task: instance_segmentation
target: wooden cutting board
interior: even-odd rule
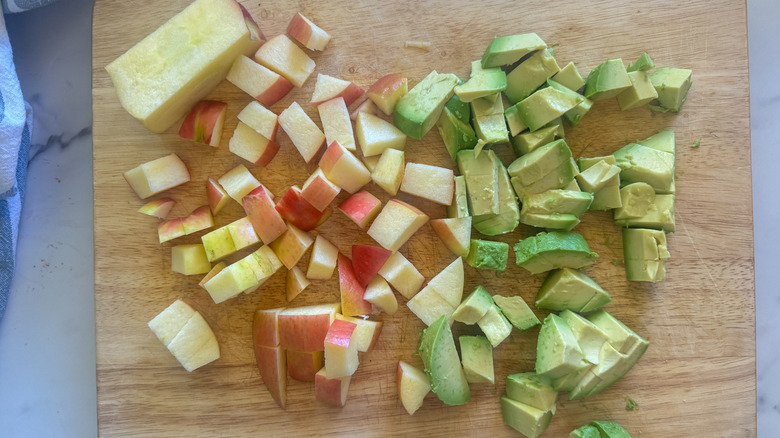
[[[313,54],[319,72],[351,80],[364,88],[391,71],[407,75],[412,86],[433,69],[467,77],[471,66],[494,36],[535,31],[554,47],[560,65],[574,60],[584,75],[604,59],[621,57],[628,63],[647,50],[658,65],[692,68],[695,82],[681,114],[658,114],[644,108],[622,113],[614,100],[598,102],[578,127],[568,128],[566,139],[576,157],[607,155],[630,141],[646,137],[662,129],[674,129],[677,136],[677,232],[669,236],[668,280],[654,285],[625,281],[620,231],[605,212],[588,212],[577,229],[601,257],[586,272],[613,294],[608,310],[652,342],[645,356],[628,375],[602,394],[577,402],[560,395],[558,410],[544,436],[560,437],[592,419],[620,421],[633,436],[755,436],[755,321],[746,20],[745,1],[571,1],[564,4],[534,0],[390,2],[355,1],[304,1],[244,2],[268,37],[281,33],[296,11],[301,11],[334,36],[324,53]],[[402,303],[396,315],[379,315],[385,326],[375,350],[362,356],[343,410],[315,402],[312,384],[290,381],[287,411],[279,410],[265,389],[253,360],[250,329],[254,309],[338,301],[338,279],[315,283],[289,305],[284,298],[285,272],[279,272],[258,291],[217,305],[197,285],[200,276],[186,277],[169,271],[171,245],[198,242],[201,233],[159,245],[155,220],[135,212],[142,204],[122,178],[123,171],[175,151],[189,166],[193,181],[167,193],[179,202],[170,217],[179,217],[206,203],[204,183],[208,176],[216,177],[243,161],[226,150],[238,113],[251,99],[226,81],[209,96],[229,102],[223,145],[216,149],[179,139],[176,126],[161,135],[149,133],[120,107],[104,66],[187,5],[187,0],[168,1],[96,1],[93,36],[94,190],[98,406],[99,432],[104,436],[243,436],[258,435],[453,436],[519,436],[502,423],[498,400],[507,374],[533,370],[538,329],[514,334],[495,350],[496,384],[472,384],[472,400],[465,406],[447,407],[431,393],[420,411],[409,417],[397,399],[395,371],[399,359],[422,365],[415,353],[422,324]],[[184,298],[206,317],[221,344],[222,359],[192,373],[185,372],[145,325],[176,298]],[[317,164],[305,164],[284,134],[280,134],[281,152],[267,168],[250,167],[254,174],[278,196],[291,184],[301,184]],[[502,277],[467,267],[466,294],[481,283],[494,293],[521,296],[531,304],[543,276],[533,276],[514,265],[514,256]],[[454,258],[426,224],[401,250],[429,280]],[[335,208],[332,216],[319,230],[349,256],[351,244],[373,242]],[[407,161],[454,167],[435,131],[420,141],[407,141]],[[316,111],[307,103],[314,86],[314,76],[271,109],[279,112],[296,99],[318,123]],[[434,218],[445,216],[444,208],[400,193]],[[239,204],[233,203],[215,218],[221,226],[243,215]],[[523,226],[498,239],[512,244],[534,232]],[[403,47],[406,40],[430,41],[430,51]],[[512,159],[508,146],[496,147],[507,165]],[[386,202],[390,198],[372,183],[366,188]],[[629,397],[639,404],[633,411],[625,408]],[[474,331],[458,323],[453,328],[458,333]]]

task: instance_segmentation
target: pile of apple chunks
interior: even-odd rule
[[[242,204],[247,216],[202,235],[202,244],[172,246],[172,270],[187,275],[205,275],[200,283],[217,304],[258,288],[283,266],[287,268],[287,298],[290,302],[313,281],[329,279],[337,267],[342,301],[321,305],[257,310],[254,321],[253,340],[259,371],[269,392],[283,409],[286,405],[286,377],[314,383],[316,399],[342,407],[346,402],[350,380],[360,362],[358,353],[372,350],[383,324],[364,317],[380,311],[392,315],[399,307],[393,288],[408,300],[407,305],[427,326],[420,346],[425,372],[401,360],[397,370],[399,398],[410,415],[416,412],[431,389],[447,404],[463,404],[469,400],[468,383],[494,382],[492,352],[516,328],[522,332],[541,323],[520,297],[491,296],[481,285],[463,301],[464,259],[473,265],[472,220],[480,220],[482,234],[493,235],[511,232],[521,222],[536,226],[543,214],[558,215],[558,211],[520,212],[515,194],[524,201],[549,190],[580,192],[580,184],[588,184],[589,204],[596,203],[603,188],[610,187],[613,204],[601,204],[601,209],[621,208],[620,195],[630,196],[618,179],[627,159],[599,157],[574,164],[570,153],[555,166],[572,166],[571,178],[529,190],[519,173],[499,167],[512,180],[514,208],[472,217],[467,169],[457,179],[452,169],[403,161],[407,134],[418,138],[436,123],[450,154],[459,164],[462,153],[491,156],[491,145],[510,142],[521,160],[532,161],[532,154],[564,135],[564,123],[576,126],[595,100],[616,97],[624,110],[651,104],[656,110],[679,111],[690,83],[690,72],[666,69],[657,81],[645,71],[654,67],[646,53],[626,70],[621,60],[607,60],[584,80],[572,62],[560,70],[548,46],[534,34],[496,38],[481,61],[474,61],[470,80],[457,83],[439,97],[434,109],[413,127],[390,123],[376,112],[392,116],[398,102],[410,94],[407,79],[394,73],[377,80],[366,92],[352,82],[318,73],[310,104],[318,109],[323,130],[294,102],[278,115],[267,109],[295,87],[301,87],[313,72],[316,64],[290,37],[310,50],[323,50],[331,36],[298,12],[286,32],[265,42],[252,58],[242,56],[235,60],[226,79],[257,99],[244,108],[229,143],[230,151],[254,165],[266,166],[280,149],[275,140],[279,125],[308,164],[326,146],[317,170],[300,186],[291,186],[278,200],[243,164],[206,183],[209,205],[198,208],[191,215],[158,223],[160,243],[213,227],[213,217],[232,199]],[[562,343],[567,350],[547,352],[535,372],[510,375],[501,402],[505,422],[527,436],[535,437],[543,432],[555,410],[556,391],[580,388],[582,376],[591,380],[583,396],[597,393],[626,373],[646,349],[648,343],[602,309],[586,317],[578,314],[584,307],[558,303],[544,307],[562,312],[547,318],[541,330]],[[430,218],[414,206],[394,198],[385,204],[362,187],[371,181],[394,197],[399,190],[447,206],[450,217],[429,221],[439,237],[459,257],[426,284],[420,272],[397,250]],[[178,300],[150,323],[150,327],[189,371],[220,357],[213,333],[197,312]],[[187,167],[174,153],[129,170],[124,176],[142,199],[189,181]],[[352,245],[352,260],[322,236],[309,234],[330,216],[329,205],[343,189],[352,195],[337,207],[380,245]],[[181,126],[180,136],[217,147],[227,104],[202,100],[190,112]],[[182,352],[171,346],[170,337],[195,324],[209,341],[200,351]],[[450,327],[453,321],[479,325],[485,336],[461,336],[459,358]],[[138,210],[164,220],[176,201],[159,198]],[[598,362],[606,349],[624,366],[616,375]],[[641,223],[653,204],[652,198],[642,211],[622,217],[625,227]],[[260,248],[229,266],[220,259],[260,243]],[[296,264],[312,248],[306,274]],[[534,46],[512,46],[512,38],[540,42]],[[549,397],[526,398],[532,391],[547,391]],[[630,352],[638,355],[629,365],[619,360]],[[591,179],[586,171],[594,165],[602,170]],[[673,231],[673,209],[670,224],[666,221],[660,231]],[[664,278],[654,274],[638,281],[657,281]],[[568,233],[579,219],[562,226]],[[540,333],[539,350],[548,349]],[[575,270],[583,266],[555,266]],[[362,160],[354,154],[360,146]]]

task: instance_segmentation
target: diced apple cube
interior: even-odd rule
[[[223,270],[227,265],[225,262],[220,262],[215,265],[212,268],[200,281],[198,284],[201,287],[205,289],[205,283],[207,282],[217,274]]]
[[[341,188],[326,178],[319,166],[310,176],[303,185],[301,191],[301,196],[319,211],[324,211],[336,197],[340,193]]]
[[[310,283],[298,266],[294,266],[292,269],[288,270],[286,285],[286,291],[287,301],[290,302],[301,293],[304,289],[310,285]]]
[[[359,282],[355,274],[351,259],[342,254],[338,254],[338,267],[341,302],[341,310],[343,315],[348,316],[368,315],[372,312],[371,304],[364,300],[365,287]]]
[[[176,154],[172,154],[144,163],[124,173],[124,177],[130,186],[141,199],[145,199],[156,194],[190,181],[190,175],[186,166]]]
[[[453,321],[453,314],[456,308],[432,288],[430,286],[426,286],[407,302],[408,308],[427,325],[429,326],[443,315],[447,317],[450,326]]]
[[[321,235],[317,235],[314,244],[308,266],[306,277],[313,280],[326,280],[331,278],[337,263],[338,252],[338,248],[327,239]]]
[[[392,196],[396,195],[401,185],[404,175],[404,151],[390,148],[384,150],[371,173],[371,178],[375,183]]]
[[[375,82],[368,90],[366,94],[387,116],[391,115],[397,102],[408,92],[408,83],[407,79],[397,74],[388,74]]]
[[[379,274],[386,280],[402,295],[407,299],[411,299],[421,288],[424,282],[424,276],[416,269],[414,265],[399,252],[393,253],[379,272]]]
[[[326,367],[323,367],[315,376],[315,395],[317,400],[334,406],[343,407],[346,402],[351,376],[329,379],[326,373]]]
[[[325,211],[321,211],[308,202],[302,195],[301,190],[296,186],[291,186],[277,203],[275,207],[281,216],[291,224],[305,231],[309,231],[317,227],[324,219]]]
[[[172,247],[172,271],[186,275],[207,274],[211,269],[211,264],[207,258],[206,253],[202,244],[186,244],[182,245],[177,245]]]
[[[219,183],[212,178],[210,176],[207,181],[207,185],[206,187],[208,203],[213,215],[216,215],[229,201],[231,199],[227,192],[223,189]]]
[[[246,56],[240,55],[233,63],[227,75],[227,80],[265,106],[271,106],[288,94],[293,87],[293,85],[289,80]]]
[[[278,346],[263,346],[255,344],[254,349],[258,369],[264,384],[270,393],[272,397],[282,409],[286,409],[286,396],[287,376],[286,353],[284,349]]]
[[[287,29],[287,33],[307,48],[311,50],[323,51],[332,36],[298,12],[292,19],[288,25]]]
[[[358,98],[364,94],[364,90],[353,83],[342,79],[320,73],[319,72],[317,78],[311,101],[312,106],[317,106],[326,101],[336,98],[343,98],[346,107],[350,105]]]
[[[177,299],[170,305],[147,324],[157,337],[166,347],[170,342],[181,330],[196,312],[192,307],[185,302]]]
[[[252,128],[240,121],[239,121],[229,142],[229,151],[238,156],[258,166],[267,166],[276,155],[279,149],[279,145],[260,134]]]
[[[159,218],[160,219],[165,219],[169,213],[171,209],[176,205],[176,201],[170,198],[158,198],[160,199],[153,200],[145,204],[138,210],[140,213]]]
[[[252,101],[245,107],[242,110],[237,116],[239,120],[256,131],[265,138],[274,141],[278,130],[278,117],[275,113],[256,101]]]
[[[260,183],[244,165],[239,165],[222,175],[217,181],[229,195],[232,198],[238,202],[241,203],[244,196],[248,194],[256,188],[261,186]]]
[[[424,198],[440,204],[449,206],[452,202],[454,191],[454,171],[450,169],[418,163],[407,163],[405,169],[400,191]]]
[[[392,290],[386,280],[382,277],[377,275],[367,285],[364,295],[364,299],[372,304],[374,308],[386,313],[389,315],[393,315],[398,309],[398,302]]]
[[[407,412],[412,415],[422,406],[424,398],[431,390],[430,378],[421,370],[403,361],[399,361],[397,372],[397,387],[399,395],[399,399]]]
[[[378,117],[364,112],[357,114],[355,132],[363,154],[366,157],[380,154],[386,149],[390,148],[402,150],[405,148],[406,140],[406,135],[392,124]]]
[[[286,224],[275,207],[271,194],[264,186],[260,185],[243,197],[241,202],[244,209],[257,234],[264,243],[268,244],[274,241],[288,229]]]
[[[270,244],[271,248],[285,267],[289,269],[296,265],[299,260],[314,241],[308,233],[299,229],[293,225],[288,223],[287,229],[280,238],[275,240]]]
[[[323,367],[324,361],[324,355],[323,351],[307,351],[287,350],[287,369],[291,378],[298,381],[307,382],[311,382],[315,381],[315,375]]]
[[[338,143],[334,141],[328,147],[320,160],[319,165],[326,177],[331,181],[349,193],[355,193],[366,184],[371,181],[371,177],[370,173],[363,163],[348,150]]]
[[[282,348],[303,351],[324,351],[324,343],[331,324],[335,320],[335,315],[340,309],[340,304],[335,303],[283,309],[278,315],[279,344]]]
[[[356,193],[345,200],[337,208],[358,225],[361,229],[365,229],[369,224],[378,214],[382,206],[381,201],[369,192],[365,190],[361,190],[360,192]]]
[[[372,238],[385,248],[392,251],[396,251],[421,227],[428,221],[429,217],[417,208],[397,199],[391,199],[387,203],[377,217],[373,222],[367,232]]]
[[[304,111],[297,102],[294,102],[280,114],[278,118],[280,125],[306,162],[309,163],[319,151],[325,143],[325,136],[319,128]]]
[[[379,338],[383,325],[382,321],[374,321],[365,319],[346,316],[337,313],[335,317],[336,320],[342,320],[354,323],[356,326],[355,332],[353,336],[353,341],[356,343],[358,352],[368,352],[373,348]]]
[[[199,102],[188,112],[183,121],[179,131],[179,136],[182,138],[209,145],[214,147],[218,146],[221,138],[223,125],[226,113],[227,103],[210,100],[204,100]]]
[[[291,40],[287,36],[282,34],[274,37],[269,40],[258,49],[254,57],[257,62],[288,79],[294,85],[300,88],[314,70],[315,66],[315,62]]]
[[[337,319],[332,322],[324,341],[324,350],[326,369],[326,377],[330,379],[349,376],[353,375],[359,364],[357,345],[355,338],[355,334],[357,327],[356,323]]]
[[[393,252],[380,247],[369,245],[352,245],[352,263],[355,275],[359,283],[365,287],[376,276]]]
[[[350,151],[355,151],[356,149],[353,130],[346,103],[342,97],[338,97],[321,103],[317,106],[327,144],[336,141]]]
[[[254,345],[271,347],[279,345],[279,339],[278,316],[285,309],[281,308],[273,309],[260,309],[255,312],[253,322],[253,339]]]
[[[207,364],[219,358],[220,354],[218,342],[212,330],[200,313],[195,312],[174,338],[170,342],[167,346],[168,349],[187,371],[190,372]]]
[[[356,107],[350,114],[350,119],[355,121],[360,113],[367,113],[371,115],[376,115],[376,106],[373,101],[369,99],[366,99]]]
[[[442,241],[453,253],[462,257],[466,257],[469,252],[471,238],[472,220],[471,216],[457,218],[451,218],[435,219],[430,221],[431,226]]]

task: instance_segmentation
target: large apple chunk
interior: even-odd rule
[[[296,186],[291,186],[277,203],[275,208],[283,218],[293,225],[304,231],[309,231],[315,228],[325,219],[326,211],[321,211],[315,207],[304,198],[300,189]]]
[[[317,168],[302,186],[301,193],[302,197],[319,211],[324,211],[341,191],[341,188],[326,178],[321,168]]]
[[[202,244],[185,244],[172,247],[171,268],[173,271],[186,275],[207,274],[211,269],[211,264],[207,258],[206,253]]]
[[[204,100],[199,102],[189,111],[180,127],[179,134],[180,137],[186,139],[216,147],[218,146],[221,138],[222,130],[227,108],[227,104],[223,102],[208,100]]]
[[[449,206],[452,202],[454,191],[454,171],[450,169],[418,163],[407,163],[405,169],[400,191],[411,194],[440,204]]]
[[[376,116],[364,112],[357,115],[355,132],[364,157],[368,157],[381,154],[386,149],[390,148],[402,150],[405,148],[406,140],[406,135],[392,124]]]
[[[359,364],[357,344],[354,338],[357,327],[355,323],[343,320],[335,319],[331,325],[324,340],[324,347],[326,375],[329,379],[344,377],[353,375]]]
[[[265,138],[271,140],[275,140],[276,134],[278,130],[278,116],[273,112],[256,101],[252,101],[244,107],[237,117],[242,122],[256,131]]]
[[[257,234],[264,243],[268,244],[272,242],[284,233],[287,229],[287,225],[276,209],[271,194],[264,186],[260,185],[251,191],[242,198],[241,202],[244,209]]]
[[[315,66],[315,62],[291,40],[284,34],[276,36],[269,40],[258,49],[254,57],[257,62],[288,79],[291,83],[297,87],[302,87],[304,83],[314,70]]]
[[[151,131],[159,133],[164,131],[187,113],[194,104],[203,98],[224,79],[233,61],[237,56],[254,52],[265,39],[260,30],[244,8],[235,0],[197,0],[108,65],[106,69],[112,80],[120,102],[125,109]]]
[[[291,270],[297,263],[306,251],[313,243],[314,241],[308,233],[296,227],[292,224],[288,222],[287,229],[279,239],[274,240],[271,244],[271,248],[285,267]]]
[[[219,358],[220,357],[219,346],[215,336],[210,327],[201,314],[195,311],[184,302],[177,300],[152,320],[148,324],[155,334],[187,371],[190,372]]]
[[[319,151],[325,143],[325,136],[319,128],[304,111],[297,102],[294,102],[278,116],[279,123],[294,145],[306,162],[309,163]]]
[[[326,367],[323,367],[315,376],[315,396],[317,400],[334,406],[343,407],[346,402],[351,376],[329,379],[326,374]]]
[[[397,74],[388,74],[375,82],[368,90],[366,94],[386,115],[391,115],[397,102],[408,92],[408,83],[407,79]]]
[[[389,282],[397,291],[407,299],[411,299],[421,288],[425,280],[422,274],[418,271],[414,265],[399,252],[395,252],[390,257],[385,264],[379,271],[379,275]]]
[[[364,90],[353,83],[348,81],[331,76],[319,73],[317,79],[310,103],[315,107],[329,100],[336,98],[342,98],[346,106],[350,105],[358,98],[364,94]]]
[[[427,325],[431,326],[439,317],[445,316],[450,326],[453,322],[453,316],[455,309],[451,304],[430,286],[426,286],[407,302],[408,308],[421,320]]]
[[[271,106],[281,99],[293,88],[293,84],[287,79],[262,65],[243,55],[236,59],[227,75],[227,80],[243,91],[250,95],[263,105]]]
[[[352,253],[353,267],[357,279],[361,285],[366,286],[376,275],[392,254],[392,252],[380,247],[369,245],[352,245]]]
[[[287,28],[287,33],[296,40],[310,50],[322,51],[330,40],[331,36],[325,31],[298,12],[291,20]]]
[[[417,208],[397,199],[391,199],[387,203],[377,217],[373,222],[367,232],[375,240],[385,248],[391,251],[396,251],[421,227],[428,221],[429,217]]]
[[[336,141],[350,151],[356,150],[356,148],[351,120],[348,112],[347,105],[342,97],[338,97],[321,103],[317,107],[325,136],[328,144]]]
[[[282,348],[301,351],[323,351],[325,339],[336,314],[340,309],[340,303],[327,304],[284,309],[278,315],[279,344]]]
[[[335,184],[350,193],[355,193],[366,184],[371,181],[371,174],[363,163],[348,150],[337,142],[333,141],[327,148],[320,160],[319,165],[326,177]]]
[[[466,257],[469,252],[471,238],[472,220],[471,216],[456,218],[449,218],[435,219],[430,221],[431,226],[442,241],[453,253],[462,257]]]
[[[427,286],[432,288],[452,306],[456,308],[461,304],[464,285],[464,267],[462,257],[458,257],[429,281]]]
[[[339,253],[338,258],[338,266],[342,314],[348,316],[369,315],[372,310],[371,304],[364,300],[365,288],[356,277],[352,262],[349,258]]]
[[[176,300],[148,323],[149,327],[158,338],[166,347],[170,342],[181,330],[184,326],[196,312],[192,307],[182,300]]]
[[[244,165],[239,165],[222,175],[218,180],[218,182],[231,198],[241,203],[244,196],[245,196],[255,189],[262,186],[260,183]]]
[[[229,151],[242,158],[256,165],[266,167],[276,155],[279,150],[279,145],[275,142],[265,137],[252,128],[240,121],[239,121],[229,142]]]
[[[357,350],[360,352],[368,352],[373,348],[379,338],[383,325],[383,321],[374,321],[356,317],[344,316],[340,314],[336,314],[336,320],[342,320],[354,323],[356,326],[355,332],[353,336],[353,340],[357,345]]]
[[[361,229],[365,229],[376,216],[379,212],[382,206],[381,201],[372,194],[364,189],[348,198],[338,205],[338,209],[358,225]]]
[[[166,156],[144,163],[124,173],[124,177],[130,186],[141,199],[145,199],[151,196],[190,181],[190,175],[186,166],[180,158],[175,154],[171,154]]]
[[[424,398],[431,390],[430,378],[421,370],[403,361],[399,361],[397,372],[397,387],[400,401],[407,412],[412,415],[422,406]]]

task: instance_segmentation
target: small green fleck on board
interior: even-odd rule
[[[692,143],[691,148],[699,148],[700,144],[701,144],[701,140],[699,139],[697,139]]]
[[[621,259],[614,259],[616,260],[612,260],[612,262],[611,262],[614,266],[618,266],[623,265],[623,260]]]
[[[638,408],[638,405],[636,401],[629,397],[626,397],[626,405],[625,407],[626,411],[632,411]]]

